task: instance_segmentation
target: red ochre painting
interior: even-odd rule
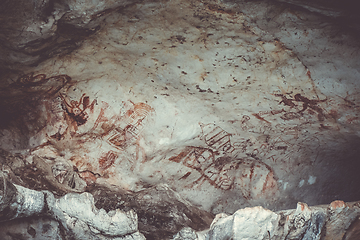
[[[74,92],[75,84],[69,76],[63,75],[48,77],[44,74],[35,75],[31,73],[18,79],[13,86],[29,93],[42,93],[43,98],[42,102],[46,113],[46,126],[39,131],[31,153],[46,159],[55,159],[52,169],[54,179],[61,184],[66,185],[71,189],[77,189],[77,179],[82,179],[87,186],[96,182],[98,178],[113,179],[115,184],[119,172],[114,168],[120,165],[130,171],[138,171],[137,167],[153,160],[147,158],[143,143],[144,137],[142,133],[145,128],[150,128],[149,120],[156,114],[154,109],[149,104],[142,102],[135,102],[125,99],[110,103],[93,94],[79,91]],[[164,161],[179,164],[179,167],[186,169],[177,176],[178,181],[186,188],[192,188],[201,187],[205,182],[218,190],[239,192],[246,199],[271,196],[279,192],[277,174],[282,171],[290,174],[290,170],[296,163],[292,155],[298,155],[301,149],[298,144],[300,131],[296,126],[284,127],[288,125],[274,124],[273,119],[282,119],[285,123],[294,119],[306,120],[307,115],[314,115],[314,119],[321,126],[325,126],[326,120],[332,117],[322,106],[330,99],[311,100],[300,94],[288,95],[274,94],[273,102],[276,109],[243,115],[233,121],[229,120],[229,124],[237,124],[237,133],[226,131],[217,124],[199,123],[200,132],[198,139],[204,144],[196,145],[189,145],[173,151]],[[314,136],[311,140],[311,148],[315,148],[321,143]],[[274,163],[281,167],[276,168],[278,172],[273,169]],[[238,138],[239,132],[243,133],[244,138]],[[247,137],[251,135],[255,138]],[[303,144],[303,148],[308,147]]]
[[[88,93],[83,93],[78,97],[69,91],[71,78],[65,75],[61,75],[49,78],[44,74],[30,75],[19,78],[16,84],[21,86],[29,92],[40,89],[45,93],[41,102],[46,113],[46,126],[40,130],[35,138],[41,143],[31,149],[30,153],[45,159],[54,159],[52,169],[53,176],[60,184],[64,184],[71,189],[76,189],[76,174],[88,184],[94,183],[98,177],[109,178],[114,173],[113,168],[120,156],[126,155],[132,169],[137,161],[143,162],[144,153],[140,144],[141,134],[146,125],[146,121],[154,114],[154,109],[146,103],[141,102],[137,103],[127,100],[110,106],[107,102],[91,98]],[[57,83],[55,87],[47,83],[55,79]],[[119,109],[113,109],[116,104]],[[58,81],[62,83],[59,87]]]
[[[184,175],[178,180],[184,180],[191,177],[192,171],[196,171],[195,175],[200,174],[200,177],[187,186],[190,188],[201,186],[204,182],[207,182],[216,188],[227,191],[228,190],[240,192],[244,198],[248,200],[261,197],[265,197],[273,195],[278,192],[277,179],[272,168],[268,165],[258,160],[248,157],[238,157],[233,153],[237,152],[231,141],[231,134],[214,124],[200,124],[202,131],[200,138],[204,141],[207,147],[188,146],[180,153],[168,159],[169,161],[179,163],[191,170]]]

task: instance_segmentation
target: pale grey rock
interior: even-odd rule
[[[182,229],[179,233],[173,236],[173,240],[182,240],[193,239],[200,240],[204,239],[209,240],[222,240],[231,239],[238,240],[247,239],[266,240],[270,239],[285,240],[296,239],[309,240],[332,239],[336,240],[345,239],[348,235],[350,239],[357,239],[352,237],[358,235],[358,219],[360,215],[359,203],[345,203],[341,201],[334,201],[328,206],[320,206],[310,207],[304,203],[298,203],[296,210],[286,210],[275,212],[259,207],[247,208],[238,210],[232,215],[222,214],[218,214],[215,218],[209,229],[201,232],[195,232],[194,230],[187,228]],[[336,216],[343,224],[337,224],[333,222],[334,212],[335,208],[337,213]],[[355,226],[349,231],[350,225]]]
[[[101,186],[95,186],[91,193],[95,196],[95,207],[104,209],[110,213],[115,209],[120,209],[124,211],[134,210],[137,214],[138,218],[138,228],[140,232],[144,234],[147,239],[169,239],[175,234],[185,227],[190,227],[196,231],[200,231],[208,228],[214,217],[214,215],[198,208],[183,198],[166,184],[160,184],[135,193],[124,192],[108,189]]]
[[[70,193],[60,198],[55,198],[53,194],[47,191],[37,191],[29,189],[10,183],[6,178],[5,174],[1,172],[2,176],[2,186],[0,208],[1,220],[4,221],[28,217],[47,216],[59,221],[66,230],[69,235],[74,235],[79,239],[112,239],[115,237],[118,239],[145,239],[143,235],[138,232],[138,225],[136,213],[132,211],[124,212],[118,209],[108,213],[102,209],[98,210],[95,206],[93,196],[89,193],[84,193],[80,194],[74,193]]]
[[[45,198],[44,193],[28,189],[21,186],[15,185],[14,186],[16,187],[17,191],[16,197],[16,201],[10,205],[10,209],[16,213],[13,217],[13,219],[18,218],[28,217],[34,215],[40,214],[44,209],[45,205]],[[7,194],[6,192],[5,190],[5,194]]]
[[[342,201],[333,201],[328,207],[328,213],[329,211],[328,217],[325,228],[327,234],[324,238],[325,240],[338,239],[347,239],[348,236],[353,234],[353,230],[354,231],[359,228],[358,223],[359,216],[358,211],[354,211],[354,208],[359,208],[359,203],[346,203]],[[348,239],[357,239],[355,237]]]
[[[252,208],[247,208],[236,211],[233,215],[226,217],[218,218],[216,222],[212,224],[210,229],[207,235],[206,239],[212,240],[219,239],[259,239],[264,240],[269,238],[269,233],[272,233],[276,229],[279,216],[275,213],[269,210],[265,209],[261,207],[256,207]]]
[[[0,209],[1,210],[0,217],[0,221],[6,221],[18,218],[29,217],[29,216],[38,215],[44,210],[45,206],[45,202],[44,193],[28,189],[21,186],[15,185],[8,181],[6,176],[1,170],[0,172]]]
[[[102,209],[99,210],[95,208],[93,196],[89,193],[76,194],[74,193],[69,193],[55,201],[54,206],[49,205],[50,210],[54,212],[56,216],[60,216],[63,212],[63,218],[70,222],[71,220],[77,221],[77,219],[93,229],[96,229],[97,233],[101,232],[106,235],[113,236],[121,236],[133,233],[137,231],[138,226],[137,217],[136,213],[132,211],[126,212],[126,213],[122,211],[117,209],[116,211],[107,213]]]
[[[313,207],[314,208],[310,209],[307,204],[302,203],[298,203],[296,210],[288,216],[287,220],[284,227],[284,233],[287,239],[298,239],[301,235],[303,239],[320,239],[322,228],[325,222],[327,213],[325,209]]]
[[[198,236],[194,230],[189,227],[185,228],[181,229],[182,230],[178,232],[173,238],[173,240],[181,240],[185,239],[192,240],[197,240],[198,238]]]

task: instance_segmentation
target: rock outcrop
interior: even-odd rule
[[[97,204],[109,207],[118,205],[122,208],[132,208],[126,212],[119,209],[112,210],[96,207],[93,194],[87,193],[69,193],[59,198],[55,198],[53,194],[48,191],[35,191],[8,182],[6,174],[1,172],[0,221],[5,222],[0,228],[2,239],[11,239],[15,236],[25,239],[129,239],[137,240],[152,239],[170,239],[172,233],[178,231],[180,226],[185,227],[173,236],[173,240],[194,240],[211,239],[215,240],[238,239],[254,239],[258,240],[277,239],[306,239],[311,240],[330,239],[335,240],[339,239],[354,240],[359,237],[360,202],[346,203],[342,201],[335,201],[328,205],[310,207],[304,203],[298,203],[296,210],[285,210],[274,212],[262,207],[257,207],[240,209],[230,216],[224,213],[216,215],[209,228],[204,230],[211,216],[199,210],[183,199],[165,185],[161,185],[133,196],[129,195],[122,199],[117,196],[110,204],[105,201],[112,197],[97,189]],[[202,232],[193,230],[191,227],[203,228]],[[137,223],[142,223],[139,229]],[[148,235],[146,239],[142,233]],[[139,214],[140,220],[135,212]]]
[[[281,239],[295,239],[312,240],[329,239],[338,240],[342,239],[351,240],[359,239],[360,227],[359,223],[360,211],[360,202],[346,203],[342,201],[333,201],[330,205],[326,205],[310,207],[304,203],[298,203],[296,210],[286,210],[275,212],[259,207],[247,208],[236,211],[233,215],[221,214],[217,214],[209,229],[205,231],[196,232],[190,228],[184,228],[179,233],[174,236],[173,240],[187,240],[191,239],[195,240],[210,239],[208,240],[243,239],[254,239],[258,240]]]

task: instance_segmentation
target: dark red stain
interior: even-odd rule
[[[101,170],[105,170],[111,166],[112,166],[118,156],[115,152],[111,151],[110,151],[106,153],[99,159],[99,166]]]
[[[181,180],[186,179],[191,173],[192,172],[187,172],[185,175],[178,179]]]
[[[284,120],[290,120],[298,118],[301,116],[299,113],[293,112],[287,112],[283,114],[280,118]]]
[[[306,97],[305,97],[300,94],[296,94],[293,99],[289,99],[285,96],[281,94],[275,94],[275,96],[283,98],[282,99],[282,101],[278,104],[285,103],[283,104],[291,107],[292,108],[297,106],[294,103],[294,101],[303,103],[302,104],[302,108],[301,110],[297,112],[297,114],[301,114],[302,113],[307,109],[310,114],[314,114],[313,115],[317,113],[318,120],[320,121],[324,121],[325,117],[323,109],[316,104],[327,101],[327,99],[319,100],[311,100]],[[289,120],[297,117],[294,115],[285,116],[285,113],[283,117],[280,117],[285,120]]]
[[[283,98],[282,99],[282,101],[278,104],[284,103],[284,105],[292,107],[293,107],[297,106],[292,102],[294,100],[290,99],[289,99],[285,96],[281,94],[275,94],[275,96]]]
[[[296,94],[294,97],[295,101],[301,102],[303,103],[303,107],[302,110],[299,111],[299,113],[304,112],[306,109],[310,108],[317,112],[318,114],[318,120],[320,121],[324,121],[324,118],[323,109],[316,105],[318,104],[318,103],[327,101],[327,99],[319,100],[311,100],[303,96],[300,95],[302,94]]]
[[[182,159],[183,159],[192,151],[190,150],[192,149],[188,148],[186,149],[176,156],[171,157],[170,156],[169,161],[177,162],[178,163],[182,161]]]
[[[105,109],[109,108],[108,107],[108,105],[106,105],[105,108],[101,108],[100,112],[96,120],[92,129],[92,130],[96,129],[101,122],[107,122],[109,119],[105,117],[104,118]],[[102,125],[103,130],[105,130],[106,134],[110,129],[110,128],[108,129],[106,128],[107,124],[106,126]]]
[[[253,113],[252,115],[256,117],[258,119],[262,121],[265,121],[267,123],[271,124],[271,123],[257,114]]]
[[[229,153],[234,151],[235,150],[231,143],[231,139],[230,138],[232,135],[221,128],[217,126],[211,129],[211,130],[207,129],[208,128],[210,124],[204,125],[200,124],[201,129],[202,127],[203,136],[205,140],[205,143],[210,147],[217,150],[218,151],[222,151],[227,152]],[[207,130],[205,130],[206,127]]]
[[[92,185],[96,182],[97,178],[97,177],[93,172],[89,171],[83,171],[78,173],[80,178],[81,178],[85,181],[88,186],[91,185]]]
[[[84,93],[81,97],[79,101],[75,101],[73,100],[69,102],[67,101],[66,97],[61,94],[60,95],[61,98],[63,102],[62,103],[63,110],[65,111],[70,118],[69,125],[71,125],[74,127],[75,131],[77,130],[77,126],[80,126],[86,123],[88,118],[88,114],[84,111],[89,108],[90,111],[93,112],[93,109],[96,102],[96,100],[94,100],[90,105],[90,100],[88,96]]]
[[[311,73],[308,69],[306,75],[311,79],[312,79],[311,74]]]

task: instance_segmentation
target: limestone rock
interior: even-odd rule
[[[208,228],[213,219],[213,215],[194,206],[190,203],[182,198],[166,184],[159,184],[159,185],[134,193],[122,193],[118,191],[107,189],[99,186],[94,188],[91,192],[93,193],[97,207],[110,211],[115,208],[121,209],[127,211],[131,209],[135,211],[138,217],[139,231],[145,235],[147,239],[168,239],[184,227],[190,227],[198,231]]]
[[[218,214],[207,231],[197,232],[188,228],[183,229],[173,237],[174,240],[201,239],[225,240],[226,239],[255,239],[259,240],[278,239],[298,239],[309,240],[332,239],[336,240],[345,239],[355,239],[358,234],[358,219],[360,215],[360,208],[359,202],[353,203],[345,203],[342,201],[334,201],[328,206],[321,206],[309,207],[304,203],[298,203],[296,210],[286,210],[275,212],[259,207],[241,209],[229,216],[225,214]],[[334,217],[340,221],[334,224]],[[349,230],[350,225],[355,226]]]
[[[118,209],[108,212],[102,209],[98,210],[94,204],[94,199],[92,195],[88,193],[78,194],[74,193],[70,193],[60,198],[56,199],[53,194],[47,191],[37,191],[14,185],[8,181],[2,172],[0,172],[3,176],[0,207],[1,211],[1,221],[8,221],[14,219],[29,217],[44,216],[50,217],[60,222],[68,237],[73,235],[80,239],[113,239],[114,236],[120,239],[125,239],[129,238],[136,239],[145,239],[143,235],[138,232],[138,225],[136,213],[132,211],[124,212]],[[35,229],[28,234],[35,235]],[[57,236],[57,230],[53,233]],[[4,236],[5,238],[6,232],[3,232]]]

